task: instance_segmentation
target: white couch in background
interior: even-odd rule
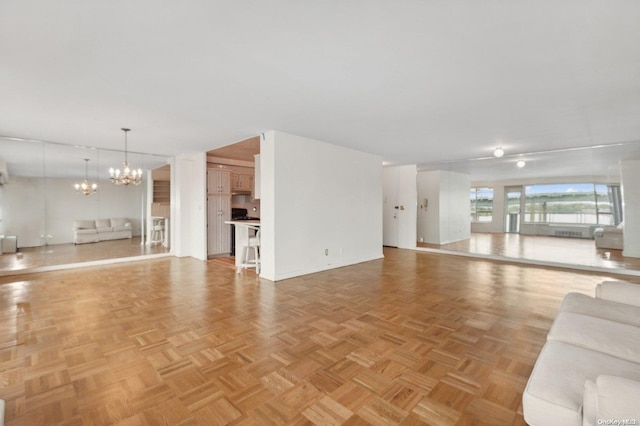
[[[614,249],[622,250],[624,245],[623,232],[624,226],[622,221],[618,226],[606,226],[594,229],[594,239],[597,248]]]
[[[118,239],[132,238],[132,224],[127,218],[115,218],[113,219],[79,220],[74,221],[73,228],[73,240],[74,244],[79,244]]]
[[[525,421],[532,426],[562,425],[587,426],[605,424],[640,424],[640,284],[608,281],[597,285],[595,298],[576,293],[569,293],[564,299],[533,370],[523,394],[523,410]],[[631,419],[637,422],[619,423],[623,419]]]

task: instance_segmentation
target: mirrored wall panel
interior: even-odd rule
[[[637,231],[640,205],[636,201],[640,196],[640,143],[621,144],[518,155],[443,163],[418,165],[418,247],[432,248],[474,254],[592,267],[633,270],[640,271],[640,235]]]
[[[130,166],[144,171],[141,184],[117,185],[111,182],[109,168],[123,168],[125,152],[35,141],[0,139],[0,237],[2,252],[0,256],[0,274],[46,266],[78,263],[169,252],[170,186],[169,158],[150,154],[127,153]],[[164,188],[161,201],[157,191],[160,187]],[[153,232],[154,225],[163,232]],[[162,211],[160,218],[157,211]]]

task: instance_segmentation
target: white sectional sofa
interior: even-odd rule
[[[73,228],[73,240],[74,244],[79,244],[118,239],[132,238],[132,224],[127,218],[115,218],[113,219],[79,220],[74,221]]]
[[[533,370],[523,394],[523,411],[525,420],[530,426],[567,425],[582,426],[640,424],[640,284],[606,281],[596,287],[596,298],[576,293],[569,293],[564,299]]]

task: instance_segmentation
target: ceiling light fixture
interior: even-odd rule
[[[518,160],[516,164],[518,168],[524,168],[526,166],[526,162],[523,160]]]
[[[127,133],[132,129],[125,128],[120,129],[125,132],[125,160],[123,163],[123,170],[111,168],[109,169],[110,177],[111,182],[117,185],[139,185],[142,181],[142,169],[138,168],[138,169],[131,168],[128,162],[127,141]]]
[[[504,154],[504,150],[500,147],[496,148],[495,147],[493,154],[496,158],[499,158],[503,156]]]
[[[74,186],[76,191],[85,195],[90,195],[96,193],[98,184],[94,182],[89,184],[88,177],[88,165],[89,159],[84,159],[85,163],[85,177],[84,181],[80,183],[76,183]]]

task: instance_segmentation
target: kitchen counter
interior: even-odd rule
[[[228,221],[225,221],[226,224],[232,224],[238,226],[251,226],[260,227],[260,220],[232,220]]]
[[[238,269],[251,265],[242,263],[242,255],[241,251],[243,247],[248,245],[248,240],[253,234],[252,232],[250,236],[250,230],[260,230],[260,220],[232,220],[230,221],[225,221],[225,224],[234,225],[236,226],[235,235],[235,246],[236,250],[235,257],[235,264]]]

